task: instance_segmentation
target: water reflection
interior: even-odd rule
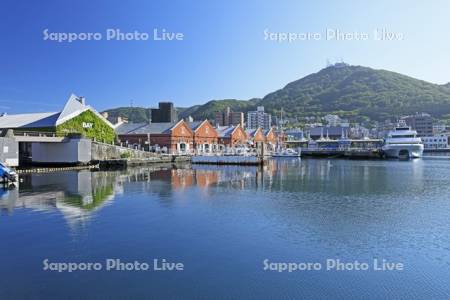
[[[17,187],[8,191],[0,200],[0,208],[3,212],[10,213],[19,208],[45,212],[57,211],[61,212],[71,227],[82,225],[92,216],[95,211],[108,204],[114,197],[118,193],[123,192],[120,185],[116,185],[116,174],[107,172],[93,172],[86,170],[80,171],[40,174],[26,174],[20,176],[20,181]]]
[[[87,170],[50,173],[26,174],[20,175],[20,181],[15,188],[3,188],[0,195],[0,210],[5,213],[11,213],[16,209],[30,209],[38,211],[55,210],[61,211],[70,223],[75,222],[82,222],[95,212],[111,202],[117,194],[124,194],[124,184],[139,182],[144,191],[155,192],[167,196],[184,189],[196,186],[201,189],[206,189],[211,186],[222,185],[235,189],[240,189],[256,187],[266,181],[264,184],[271,184],[273,176],[278,173],[278,163],[272,162],[263,168],[253,167],[227,166],[204,166],[194,165],[143,167],[133,168],[123,171],[91,171]],[[286,160],[280,170],[285,170],[288,164],[300,164],[299,160],[290,161]]]
[[[340,290],[340,298],[355,298],[353,284],[358,281],[370,295],[386,296],[379,290],[398,290],[410,281],[415,285],[404,289],[420,293],[423,289],[447,291],[450,241],[449,230],[450,160],[418,160],[410,162],[388,161],[315,160],[281,159],[272,161],[263,168],[254,167],[185,165],[131,168],[125,171],[103,172],[88,171],[25,175],[16,189],[4,190],[0,200],[2,239],[5,245],[1,248],[3,278],[9,279],[10,294],[0,294],[1,299],[23,292],[22,299],[44,286],[51,288],[42,295],[74,295],[82,298],[84,292],[93,295],[107,290],[109,298],[144,298],[149,295],[159,298],[171,290],[170,298],[176,298],[175,292],[194,299],[225,295],[229,298],[264,297],[280,290],[286,291],[286,298],[315,298],[297,294],[307,288],[320,298],[322,290],[328,287],[330,295]],[[110,257],[119,257],[125,261],[150,260],[156,257],[169,257],[186,263],[189,270],[172,278],[153,273],[85,273],[53,276],[41,270],[39,262],[50,256],[55,261],[66,261],[69,257],[81,261],[95,261]],[[278,261],[323,261],[329,257],[365,261],[376,257],[406,263],[406,272],[384,277],[374,273],[292,273],[285,275],[261,271],[261,260],[268,257]],[[191,288],[200,282],[205,283],[200,294]],[[229,285],[238,286],[236,294],[230,296],[227,289]],[[445,298],[439,294],[425,293],[423,298]],[[130,282],[139,289],[128,289]],[[291,285],[295,281],[305,285]],[[427,282],[419,287],[416,282]],[[17,268],[19,259],[22,269]]]
[[[328,194],[334,197],[341,196],[388,195],[394,191],[401,190],[412,197],[422,191],[426,182],[423,175],[423,161],[409,162],[361,161],[335,160],[316,160],[281,159],[269,161],[265,167],[221,166],[201,165],[157,166],[132,168],[124,171],[92,172],[87,170],[42,174],[27,174],[20,177],[21,181],[17,188],[3,191],[0,200],[0,210],[10,214],[16,209],[31,209],[37,211],[60,211],[71,227],[83,224],[93,216],[96,212],[112,202],[118,194],[129,193],[138,188],[139,192],[156,194],[162,199],[170,199],[174,201],[187,189],[194,187],[208,193],[211,187],[218,187],[221,192],[225,190],[251,190],[265,192],[283,192],[283,197],[299,197],[304,194]]]

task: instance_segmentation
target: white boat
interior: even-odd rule
[[[395,129],[389,132],[382,149],[386,157],[391,158],[402,158],[406,159],[413,158],[420,158],[423,154],[424,146],[422,142],[421,138],[417,137],[417,132],[409,127],[402,121]]]
[[[281,150],[277,151],[272,154],[272,157],[300,157],[301,155],[301,151],[299,148],[298,151],[296,151],[293,149],[288,148],[288,149]]]

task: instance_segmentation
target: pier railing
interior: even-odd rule
[[[48,132],[38,131],[28,131],[14,130],[13,132],[14,136],[33,137],[64,137],[69,135],[65,133]]]

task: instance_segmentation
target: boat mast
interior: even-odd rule
[[[281,106],[280,115],[280,129],[279,129],[281,134],[279,135],[284,134],[283,129],[283,109]],[[279,143],[279,148],[283,148],[282,145],[280,138],[281,137],[278,137]]]

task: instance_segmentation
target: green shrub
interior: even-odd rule
[[[131,153],[128,151],[126,152],[124,152],[120,154],[120,157],[123,159],[127,159],[131,157]]]

